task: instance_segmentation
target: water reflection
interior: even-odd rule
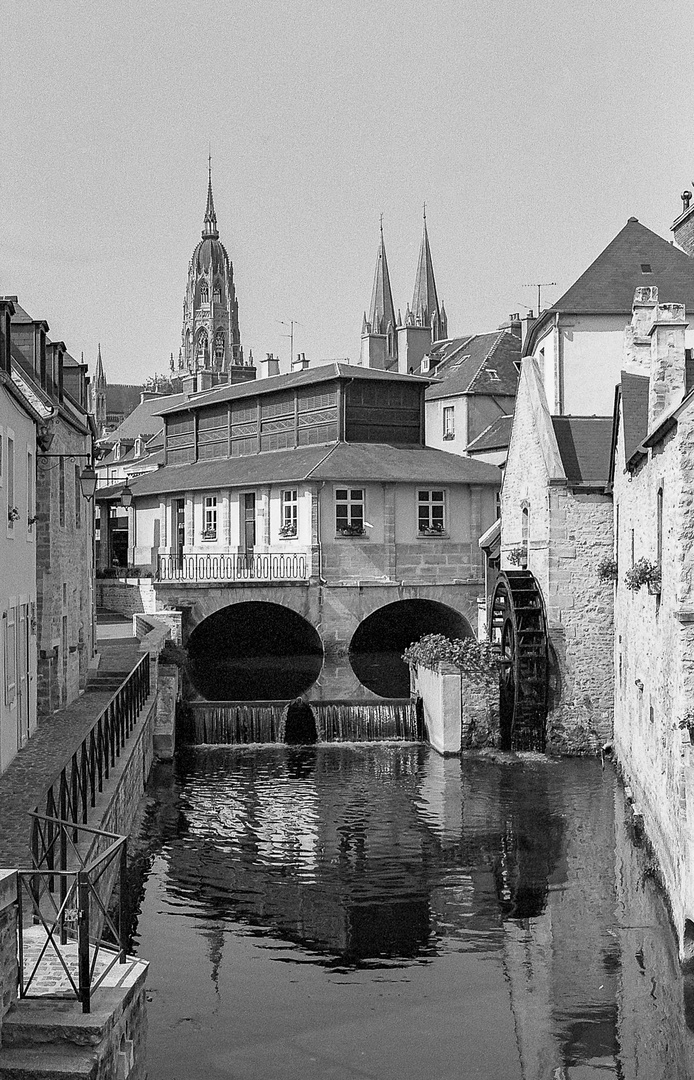
[[[168,1076],[176,1054],[189,1055],[185,1077],[327,1076],[327,1064],[295,1032],[314,1029],[320,1012],[322,1046],[333,1045],[341,1076],[420,1077],[427,1054],[433,1075],[517,1076],[529,1080],[614,1075],[632,1080],[690,1077],[692,1045],[674,942],[659,895],[629,834],[621,793],[612,773],[592,761],[507,760],[503,762],[441,759],[423,746],[338,746],[199,749],[182,754],[174,774],[152,780],[150,813],[142,838],[136,948],[152,960],[150,1023],[150,1078]],[[180,1015],[189,1007],[190,993],[158,988],[157,970],[170,970],[174,922],[187,983],[211,976],[216,1001],[207,1008],[226,1010],[223,1026],[202,1014],[196,1052],[179,1034]],[[296,1054],[273,1073],[271,1061],[280,1028]],[[363,1054],[376,1059],[393,1032],[400,1033],[387,1062],[362,1072]],[[464,1035],[469,1071],[444,1071]],[[234,1053],[235,1071],[214,1073],[209,1060]],[[261,994],[265,1010],[250,1020],[243,1011]],[[345,1024],[360,1034],[345,1042]],[[455,1003],[456,1020],[442,1020]],[[286,991],[276,961],[287,973]]]

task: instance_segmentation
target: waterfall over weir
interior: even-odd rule
[[[178,734],[181,741],[190,744],[238,744],[283,742],[287,710],[291,701],[229,701],[219,702],[203,701],[187,702],[181,711]],[[390,740],[419,741],[424,737],[417,715],[415,702],[409,699],[392,699],[379,702],[358,702],[342,700],[308,702],[315,718],[319,742],[357,742]]]

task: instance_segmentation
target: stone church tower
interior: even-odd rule
[[[90,387],[90,395],[89,410],[95,421],[98,437],[102,437],[106,430],[106,379],[103,366],[99,342],[95,375]]]
[[[369,315],[364,314],[361,341],[361,362],[363,366],[403,372],[418,371],[423,357],[428,353],[435,342],[447,339],[448,332],[446,312],[443,303],[439,303],[427,230],[426,217],[424,212],[423,232],[413,294],[412,307],[408,304],[404,320],[400,314],[395,318],[382,226]]]
[[[186,290],[183,306],[182,342],[177,364],[172,360],[172,372],[175,378],[199,372],[209,372],[216,376],[215,381],[237,381],[233,378],[234,370],[245,366],[239,331],[238,308],[233,277],[233,268],[225,247],[219,239],[213,197],[210,166],[209,170],[207,200],[202,237],[195,249],[189,265]]]

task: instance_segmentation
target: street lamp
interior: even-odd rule
[[[97,485],[97,475],[90,460],[88,463],[82,471],[79,477],[82,493],[84,498],[89,501],[93,499]]]
[[[133,500],[133,494],[126,480],[126,482],[121,492],[121,505],[127,509],[131,507]]]

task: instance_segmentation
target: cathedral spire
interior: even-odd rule
[[[383,233],[382,216],[381,214],[380,231],[380,237],[374,281],[368,319],[371,334],[386,334],[395,327],[395,316]]]
[[[211,155],[208,155],[208,182],[207,201],[202,235],[203,239],[209,238],[218,239],[219,235],[213,199],[211,175]]]
[[[95,385],[101,386],[105,384],[105,378],[102,361],[100,343],[98,345],[98,350],[95,374]]]
[[[426,223],[426,204],[424,204],[423,221],[423,232],[413,296],[412,307],[412,313],[416,325],[427,326],[433,326],[434,319],[438,323],[440,313]]]

